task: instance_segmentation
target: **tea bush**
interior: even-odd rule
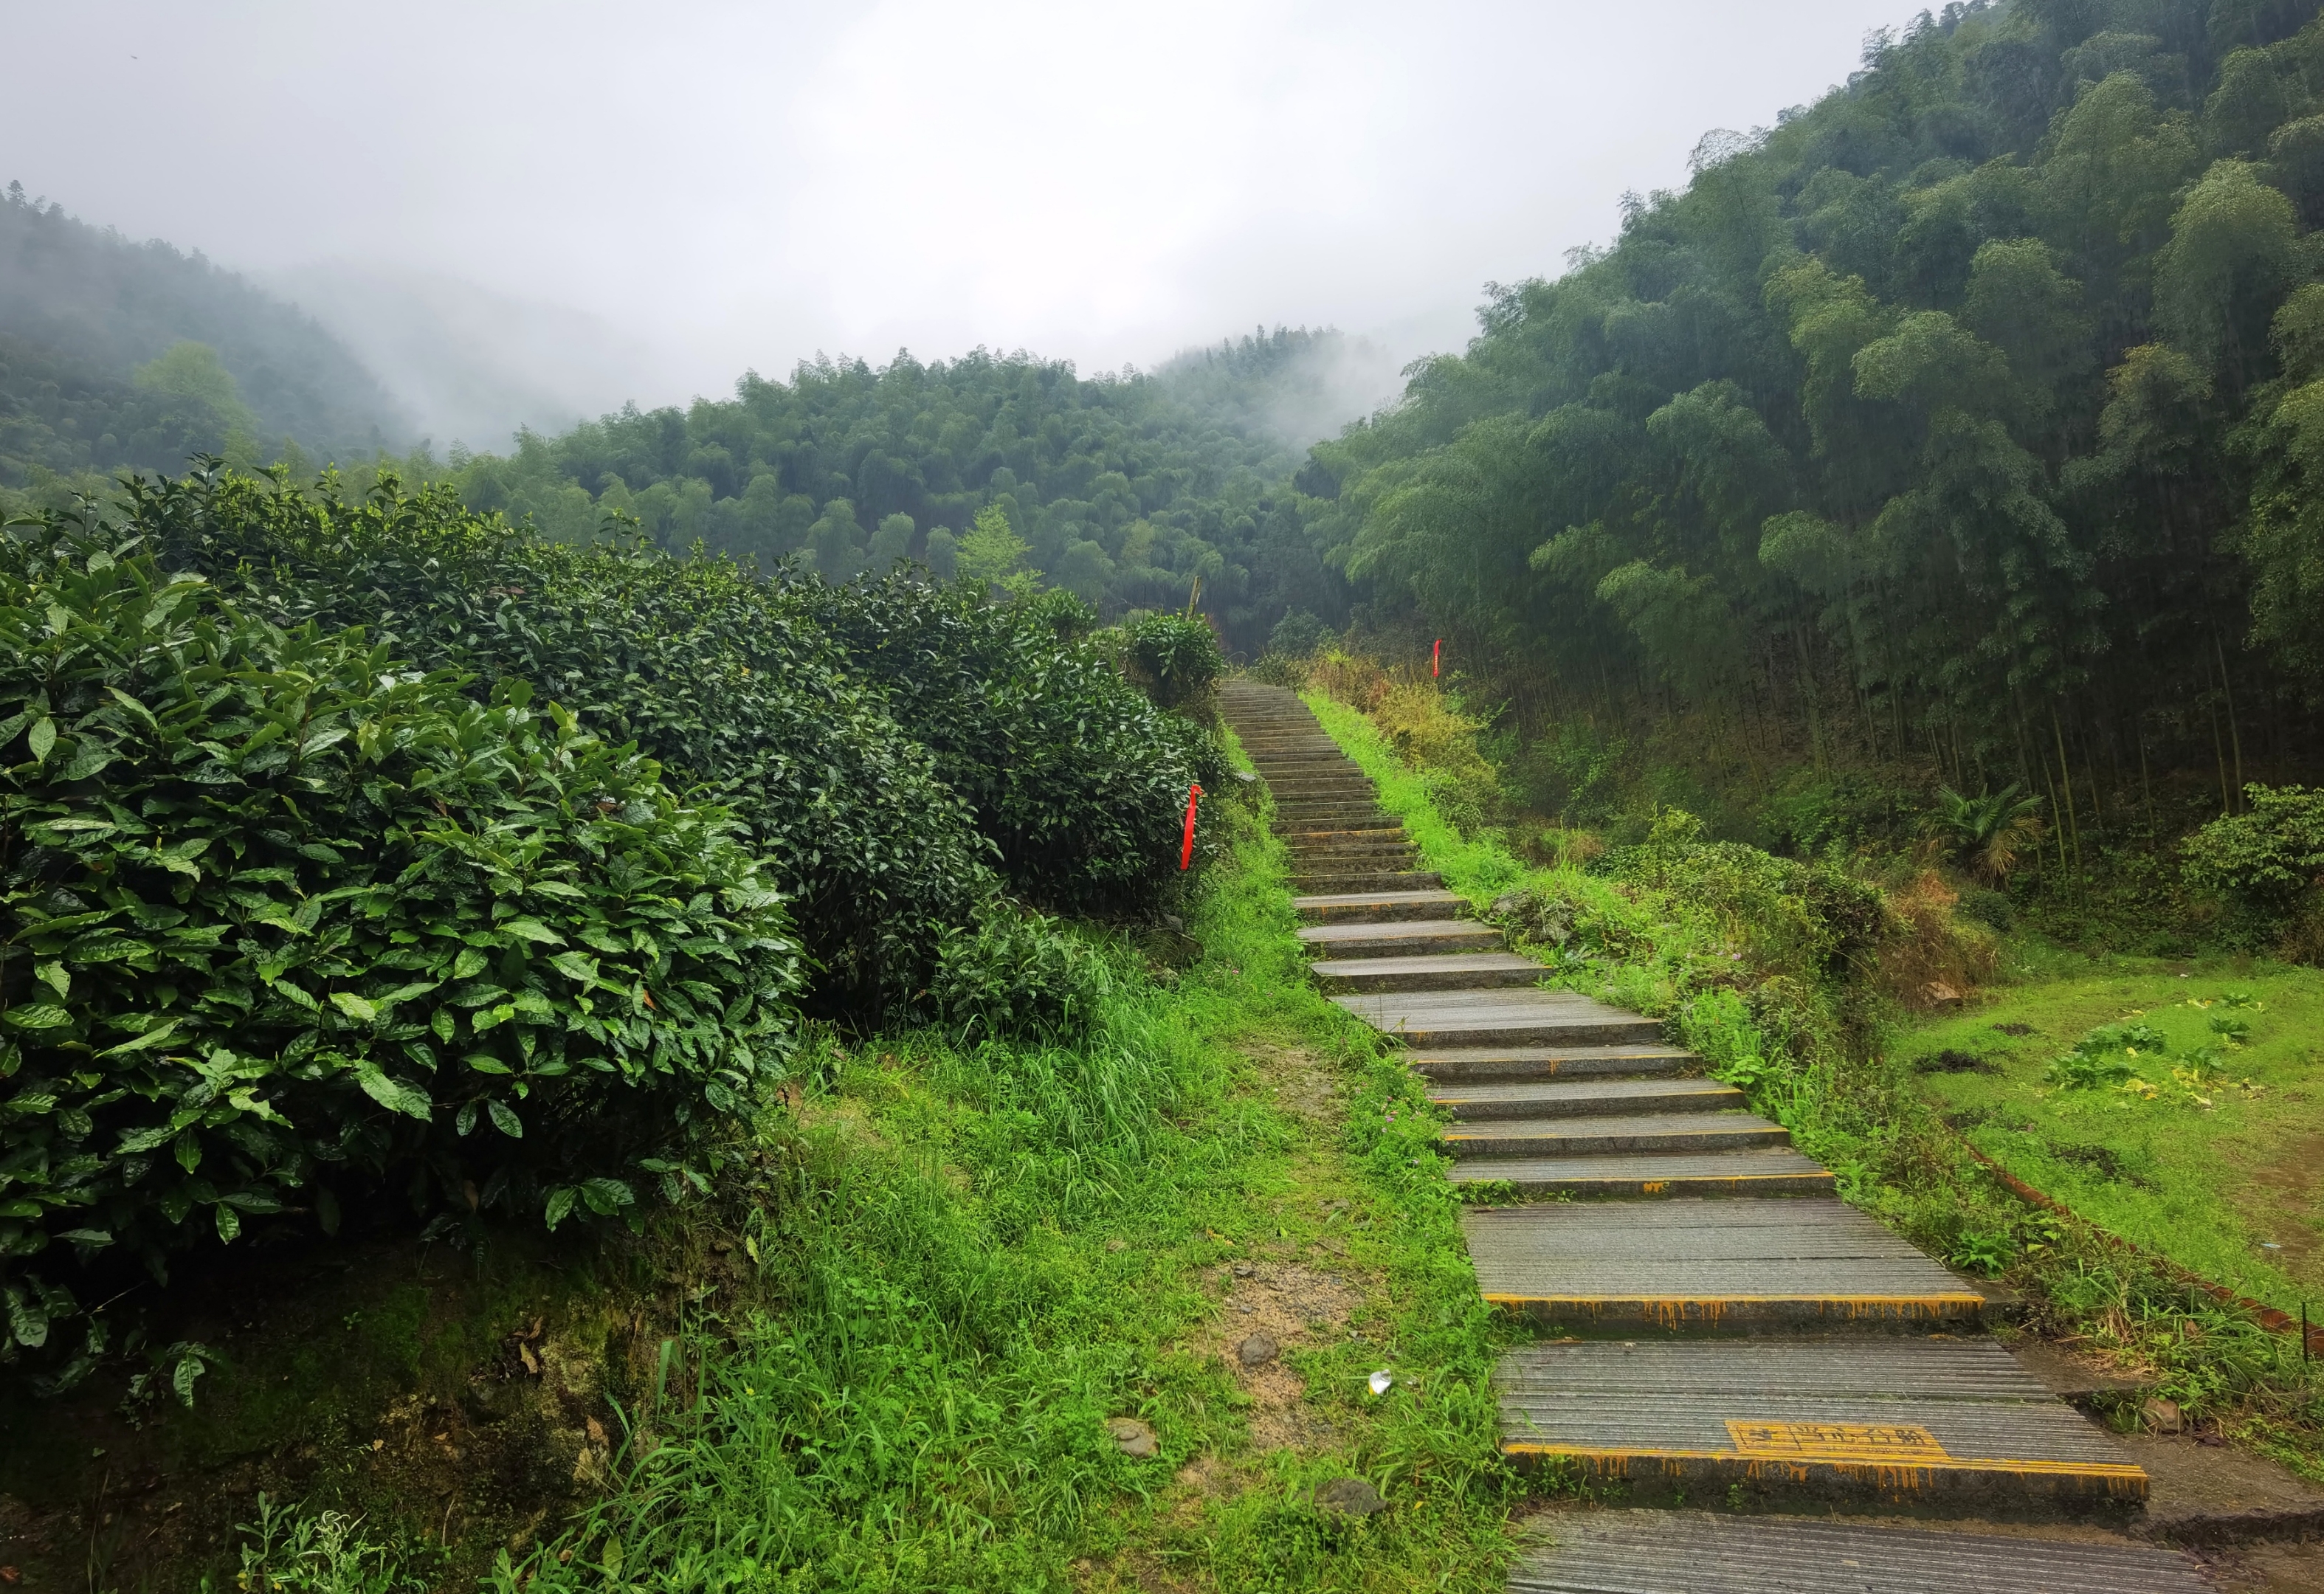
[[[2324,791],[2296,786],[2273,788],[2253,783],[2244,789],[2248,811],[2211,820],[2182,843],[2183,870],[2190,884],[2224,898],[2229,909],[2223,929],[2227,939],[2254,948],[2282,941],[2281,950],[2295,961],[2314,961],[2324,948],[2314,922],[2319,917],[2317,882],[2324,878]]]
[[[208,469],[134,493],[128,529],[153,537],[173,563],[204,573],[278,621],[362,623],[425,664],[474,670],[479,694],[511,677],[533,682],[612,742],[632,741],[664,766],[671,783],[732,808],[791,906],[816,976],[808,1004],[815,1012],[872,1023],[901,1013],[926,986],[942,933],[968,924],[998,890],[994,849],[955,790],[974,757],[1012,758],[1027,742],[1007,728],[941,762],[897,724],[879,687],[857,677],[846,650],[824,631],[817,583],[769,583],[726,561],[674,557],[636,543],[572,547],[466,510],[447,490],[403,494],[392,480],[356,498],[327,477],[313,490]],[[1000,694],[1019,706],[1048,684],[1029,669]],[[1083,750],[1102,787],[1105,762],[1135,751],[1111,743]],[[1046,770],[991,770],[989,782],[1053,781]],[[1068,850],[1049,865],[1068,880],[1079,861]],[[953,688],[973,698],[982,682]]]
[[[1192,615],[1157,614],[1128,626],[1124,665],[1129,677],[1157,705],[1209,724],[1217,722],[1216,688],[1226,665],[1217,637],[1206,621]]]
[[[635,1204],[641,1184],[704,1183],[718,1126],[784,1060],[802,968],[782,906],[724,809],[679,804],[650,759],[592,736],[563,708],[535,712],[521,681],[476,703],[452,675],[418,671],[357,631],[281,629],[237,610],[208,584],[128,547],[107,549],[54,526],[0,539],[0,1260],[14,1346],[38,1348],[60,1304],[54,1289],[9,1274],[51,1246],[134,1248],[152,1263],[208,1234],[231,1242],[247,1221],[304,1210],[327,1231],[346,1198],[396,1175],[420,1203],[537,1212],[553,1225],[577,1205],[607,1214]]]
[[[1091,642],[1061,640],[1051,607],[1038,599],[993,604],[968,585],[938,586],[894,577],[853,587],[801,586],[796,593],[844,648],[848,666],[877,684],[899,724],[933,754],[938,777],[969,803],[978,829],[998,847],[1001,871],[1013,890],[1043,908],[1080,911],[1149,912],[1178,880],[1181,823],[1191,784],[1220,791],[1229,772],[1220,743],[1185,719],[1162,712],[1122,679],[1105,653]]]

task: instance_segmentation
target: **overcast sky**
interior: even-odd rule
[[[0,0],[0,27],[14,63],[0,169],[87,219],[200,248],[223,263],[265,272],[353,261],[375,274],[458,278],[501,295],[584,309],[651,354],[632,376],[647,401],[725,391],[746,365],[777,375],[815,351],[940,356],[981,344],[1074,358],[1084,371],[1155,364],[1181,347],[1275,323],[1340,326],[1416,351],[1459,345],[1483,281],[1556,273],[1566,248],[1612,235],[1620,192],[1683,183],[1686,154],[1706,129],[1765,124],[1853,70],[1866,31],[1907,19],[1898,0],[1379,5],[1278,0],[757,5],[277,0]]]

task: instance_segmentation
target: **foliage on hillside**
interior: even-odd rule
[[[401,424],[389,396],[346,348],[308,317],[235,275],[156,241],[140,244],[79,221],[13,184],[0,195],[0,495],[57,478],[89,484],[124,467],[175,473],[192,454],[364,456],[400,440]]]
[[[536,682],[610,739],[634,740],[679,782],[733,809],[788,898],[816,972],[816,1010],[862,1018],[905,1016],[927,990],[939,941],[983,915],[1004,887],[1042,907],[1147,912],[1176,887],[1177,809],[1218,755],[1210,740],[1147,702],[1089,642],[1061,639],[1038,604],[994,605],[964,590],[892,581],[839,590],[791,571],[767,581],[724,559],[671,557],[644,544],[568,546],[466,509],[444,487],[408,496],[390,482],[358,498],[328,481],[311,493],[247,476],[203,473],[134,495],[132,525],[183,563],[284,620],[364,624],[425,663]]]
[[[69,1244],[81,1260],[122,1245],[161,1272],[163,1253],[285,1212],[309,1212],[325,1230],[396,1175],[420,1212],[508,1209],[557,1221],[578,1202],[607,1214],[690,1171],[711,1130],[782,1065],[802,978],[786,914],[724,810],[679,804],[648,758],[605,743],[512,680],[479,704],[449,674],[420,672],[357,631],[281,630],[230,605],[209,583],[164,571],[150,552],[56,527],[0,541],[0,1285],[9,1305],[4,1351],[43,1347],[49,1321],[72,1310],[50,1250]]]
[[[1757,758],[1914,760],[1966,793],[2023,780],[2076,848],[2100,788],[2126,791],[2173,767],[2200,772],[2231,807],[2244,763],[2312,757],[2313,724],[2297,699],[2324,692],[2304,623],[2324,547],[2305,481],[2321,288],[2301,287],[2324,262],[2324,29],[2307,3],[1957,4],[1874,42],[1847,86],[1753,134],[1706,135],[1685,190],[1631,199],[1610,247],[1576,252],[1564,276],[1496,289],[1468,352],[1428,363],[1399,407],[1317,448],[1309,521],[1383,623],[1402,613],[1455,639],[1457,657],[1507,679],[1531,729],[1586,725],[1596,747],[1683,714]],[[1545,802],[1559,806],[1582,771],[1544,769]]]
[[[1219,788],[1227,771],[1219,742],[1182,715],[1163,711],[1182,700],[1167,691],[1152,699],[1126,683],[1107,651],[1086,640],[1061,640],[1054,615],[1038,603],[992,604],[969,587],[898,577],[836,588],[811,581],[788,589],[840,644],[848,671],[878,686],[901,729],[932,754],[937,778],[970,806],[979,831],[997,847],[1000,868],[1015,893],[1046,907],[1085,912],[1148,907],[1159,886],[1157,843],[1173,841],[1191,784]],[[1206,627],[1200,630],[1214,673],[1218,650]]]
[[[765,567],[797,553],[833,581],[915,557],[948,576],[954,551],[983,511],[998,508],[1045,579],[1116,615],[1128,608],[1183,608],[1195,578],[1234,645],[1255,653],[1288,607],[1343,616],[1342,587],[1314,554],[1287,481],[1298,457],[1265,422],[1266,399],[1291,357],[1334,346],[1337,335],[1299,333],[1263,350],[1248,337],[1232,369],[1196,364],[1180,376],[1077,375],[1069,364],[982,352],[925,364],[904,353],[879,369],[860,360],[801,364],[786,382],[746,374],[733,398],[643,412],[632,407],[552,438],[525,434],[511,456],[461,457],[448,475],[471,508],[501,511],[568,540],[592,537],[609,511],[635,515],[667,548],[705,546]]]

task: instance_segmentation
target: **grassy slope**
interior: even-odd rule
[[[824,1077],[791,1127],[772,1127],[795,1158],[789,1190],[750,1237],[780,1305],[704,1334],[700,1413],[665,1421],[625,1485],[542,1555],[503,1571],[498,1587],[566,1588],[1099,1589],[1493,1589],[1500,1585],[1511,1480],[1499,1461],[1487,1380],[1497,1330],[1477,1295],[1433,1141],[1435,1126],[1408,1074],[1306,985],[1297,963],[1280,847],[1250,811],[1226,803],[1209,812],[1235,828],[1232,861],[1207,888],[1191,927],[1207,954],[1168,988],[1132,979],[1109,1004],[1099,1034],[1080,1049],[957,1048],[927,1035],[822,1053]],[[1390,1508],[1365,1522],[1319,1513],[1308,1499],[1317,1483],[1353,1472],[1378,1484]],[[1254,1321],[1276,1331],[1293,1378],[1234,1367],[1230,1350]],[[1162,1454],[1142,1462],[1116,1453],[1103,1424],[1126,1414],[1151,1424]],[[1369,1394],[1368,1375],[1385,1366],[1397,1381],[1385,1399]]]
[[[1899,1051],[1920,1061],[1947,1051],[1980,1058],[1997,1072],[1927,1073],[1923,1088],[1975,1145],[2022,1178],[2099,1224],[2200,1274],[2288,1311],[2324,1292],[2324,1226],[2316,1202],[2324,1171],[2324,972],[2276,965],[2187,965],[2119,958],[2043,970],[2046,977],[2003,986],[1974,1010],[1915,1027]],[[2143,1020],[2169,1038],[2169,1055],[2147,1054],[2133,1065],[2146,1088],[2065,1089],[2044,1081],[2048,1063],[2098,1025]],[[2209,1022],[2224,1016],[2250,1023],[2248,1044],[2224,1048],[2215,1079],[2190,1073],[2188,1054],[2218,1040]],[[2261,1009],[2232,1010],[2215,1000],[2228,992],[2250,994]],[[2015,1037],[1997,1026],[2029,1027]]]

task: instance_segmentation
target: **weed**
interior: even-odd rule
[[[364,1534],[364,1518],[328,1510],[310,1514],[302,1507],[280,1505],[263,1492],[257,1497],[257,1521],[241,1525],[237,1531],[248,1541],[240,1547],[240,1569],[232,1586],[242,1594],[428,1594],[433,1584],[420,1571],[432,1559],[424,1546],[391,1546],[372,1540]],[[204,1579],[205,1594],[212,1585]]]

